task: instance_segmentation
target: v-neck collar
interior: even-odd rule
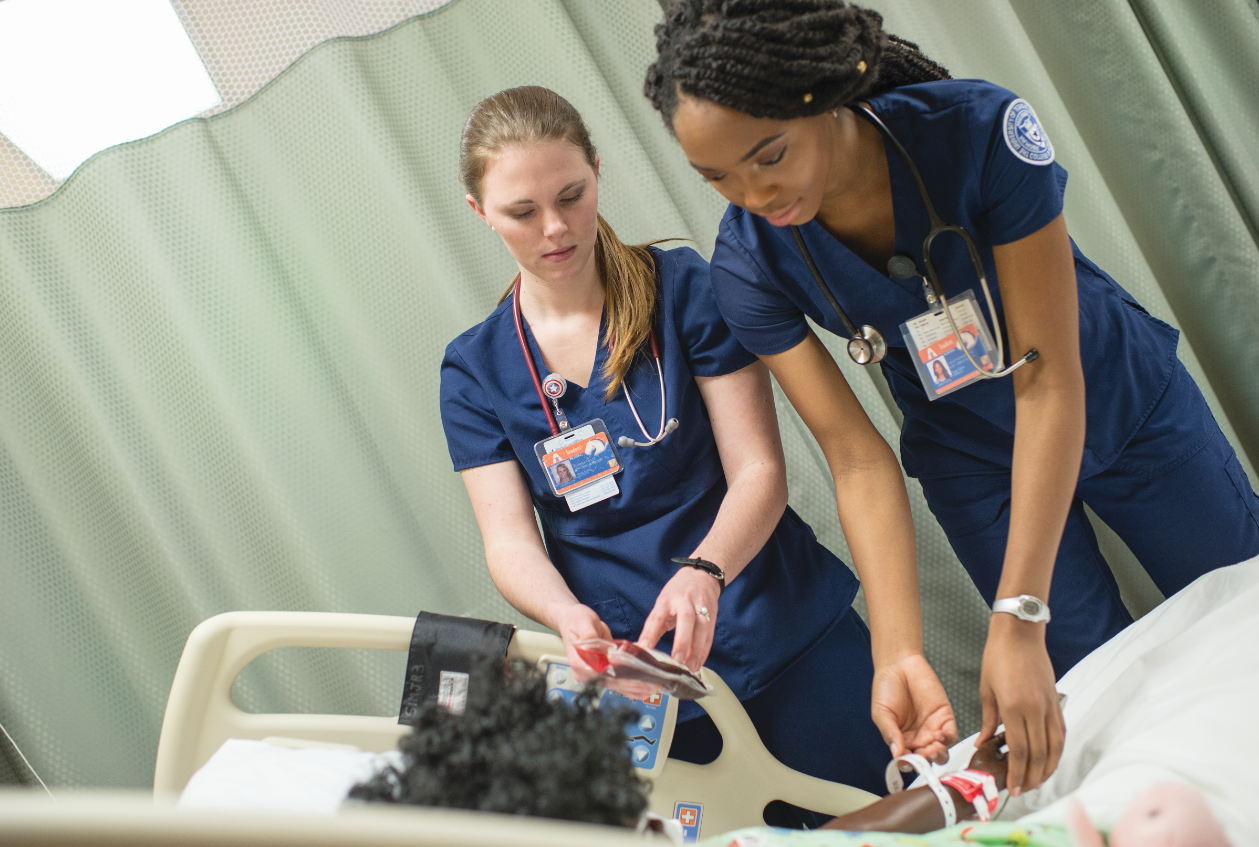
[[[926,210],[908,167],[881,132],[893,206],[894,240],[893,255],[911,255],[921,267],[921,244],[912,244],[908,233],[920,230],[926,216]],[[841,269],[845,276],[854,277],[865,284],[876,285],[891,283],[925,306],[926,298],[921,279],[917,276],[902,280],[892,277],[887,271],[873,267],[834,236],[816,218],[799,227],[812,251],[832,244],[837,248],[844,261]],[[784,236],[795,249],[794,241],[784,229]],[[857,118],[869,122],[868,118],[857,112]],[[818,265],[826,280],[825,265]],[[839,298],[839,292],[832,288],[832,293]],[[872,103],[871,108],[878,114]]]
[[[827,273],[828,265],[839,272],[840,278],[855,279],[858,286],[880,286],[892,284],[916,301],[926,304],[926,299],[920,282],[917,277],[907,280],[895,279],[885,272],[880,272],[856,254],[814,219],[800,226],[800,230],[824,280],[837,299],[853,302],[851,285],[848,298],[844,296],[845,286],[831,284],[832,274]],[[894,248],[896,253],[912,253],[902,239],[903,228],[898,225]],[[784,230],[785,240],[789,241],[792,251],[798,253],[798,249],[788,232]],[[860,320],[859,315],[849,315],[858,325],[869,322]],[[829,257],[830,261],[817,259],[819,255]],[[894,218],[897,205],[894,193]]]
[[[607,315],[606,304],[602,311],[596,344],[596,354],[586,387],[566,379],[567,389],[564,397],[559,399],[562,408],[565,400],[571,396],[575,399],[582,398],[593,389],[597,389],[603,381],[602,376],[603,367],[608,354],[607,346],[602,341],[606,334]],[[538,343],[526,318],[522,312],[521,324],[524,329],[530,353],[540,379],[544,379],[550,372]],[[510,308],[515,309],[514,302]]]

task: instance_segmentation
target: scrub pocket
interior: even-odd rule
[[[631,623],[625,610],[623,601],[619,598],[615,598],[591,604],[587,604],[610,629],[614,639],[632,639],[636,637],[636,633],[630,633]]]

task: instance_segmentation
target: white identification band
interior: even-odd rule
[[[939,802],[945,819],[945,828],[954,826],[957,822],[957,813],[952,797],[936,776],[929,762],[922,756],[910,753],[902,755],[889,762],[885,774],[885,780],[890,794],[899,793],[904,790],[904,781],[898,766],[903,762],[912,766],[916,772],[923,776]]]

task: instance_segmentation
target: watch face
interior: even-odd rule
[[[1036,598],[1026,597],[1020,601],[1020,612],[1025,616],[1030,618],[1036,616],[1041,612],[1042,604]]]

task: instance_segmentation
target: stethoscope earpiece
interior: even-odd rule
[[[626,436],[621,436],[617,442],[618,446],[623,447],[645,447],[654,446],[679,427],[679,421],[675,418],[670,418],[657,436],[651,437],[646,442],[639,442]]]

